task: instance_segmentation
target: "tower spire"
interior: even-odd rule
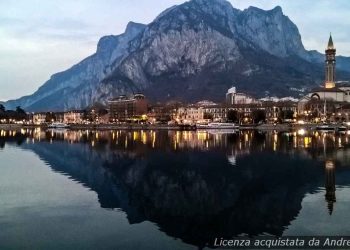
[[[333,38],[332,40],[332,35],[330,32],[330,35],[328,43],[327,49],[334,49]]]
[[[335,86],[335,73],[336,59],[335,54],[336,56],[336,49],[335,49],[331,33],[330,35],[327,47],[325,51],[326,56],[325,75],[325,88],[334,88]]]

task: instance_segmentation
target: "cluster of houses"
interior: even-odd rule
[[[250,124],[264,121],[267,122],[290,122],[295,121],[297,114],[297,104],[294,100],[274,101],[261,101],[243,93],[238,93],[234,87],[228,90],[226,97],[226,103],[220,104],[205,100],[194,104],[184,105],[178,102],[171,102],[164,104],[160,104],[150,105],[145,96],[141,94],[137,94],[131,97],[122,96],[108,101],[108,106],[86,110],[75,110],[64,112],[44,112],[31,114],[30,123],[37,125],[48,124],[54,122],[61,122],[67,124],[83,124],[134,123],[165,124],[193,124],[213,122],[225,122],[229,121],[244,124]]]
[[[270,123],[308,121],[309,122],[349,122],[350,110],[350,84],[347,82],[335,82],[335,68],[336,60],[335,58],[336,50],[331,36],[326,49],[325,78],[324,86],[314,89],[299,100],[289,97],[280,99],[276,98],[267,98],[257,99],[244,93],[237,92],[234,86],[227,91],[225,103],[219,104],[206,100],[198,102],[194,104],[185,105],[181,103],[173,102],[162,104],[149,105],[146,97],[142,94],[136,94],[130,97],[124,96],[120,96],[109,101],[107,106],[92,107],[86,110],[74,110],[66,112],[49,112],[32,114],[30,122],[37,125],[46,123],[59,122],[69,124],[104,123],[146,123],[155,124],[159,123],[176,124],[195,124],[211,122],[233,122],[241,124],[254,124],[264,122]]]

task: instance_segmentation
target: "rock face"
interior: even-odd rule
[[[252,7],[243,11],[233,8],[231,4],[224,0],[193,0],[180,5],[167,9],[148,25],[129,23],[125,33],[118,36],[102,37],[98,44],[96,53],[66,71],[56,74],[32,95],[5,103],[8,109],[19,105],[31,111],[56,110],[66,110],[76,108],[83,108],[97,101],[104,102],[117,95],[143,92],[153,101],[177,100],[194,102],[204,98],[219,101],[223,100],[226,90],[233,85],[244,91],[259,96],[267,94],[282,95],[299,95],[293,89],[308,87],[321,83],[323,76],[323,66],[324,56],[316,51],[305,51],[297,27],[282,11],[280,7],[267,11]],[[350,77],[350,58],[338,57],[338,78]]]

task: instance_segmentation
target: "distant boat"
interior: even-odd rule
[[[329,124],[323,124],[318,126],[317,125],[316,130],[325,131],[330,131],[343,132],[348,130],[348,128],[347,127],[343,125]]]
[[[348,130],[346,126],[339,126],[337,129],[337,131],[341,132],[346,131]]]
[[[324,125],[320,125],[316,126],[316,130],[327,131],[333,131],[335,130],[335,126],[330,124],[322,124]]]
[[[50,128],[62,129],[69,128],[69,125],[64,123],[56,122],[53,123],[48,126]]]
[[[197,124],[197,128],[200,129],[239,129],[239,126],[233,123],[220,123],[218,122],[216,123],[201,124]]]

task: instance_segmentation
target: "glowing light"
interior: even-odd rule
[[[305,129],[299,129],[297,133],[299,134],[297,135],[304,136],[306,133]]]
[[[327,161],[326,161],[325,165],[326,169],[333,169],[334,167],[334,162],[329,160]]]
[[[305,137],[304,140],[304,147],[307,148],[309,147],[312,141],[312,138],[310,137]]]

